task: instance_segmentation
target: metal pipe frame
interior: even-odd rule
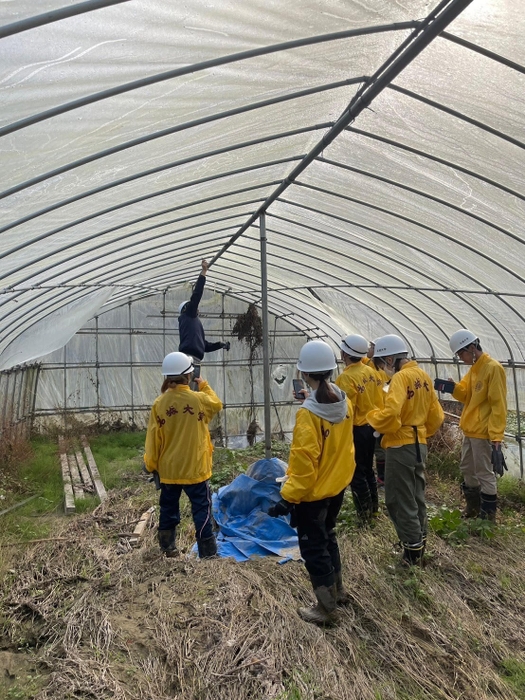
[[[19,183],[0,193],[0,200],[47,180],[85,165],[157,139],[240,114],[243,114],[272,105],[290,101],[359,83],[366,80],[366,75],[342,81],[325,84],[246,105],[241,107],[213,114],[131,140],[110,148],[94,153],[23,182]],[[205,157],[219,153],[227,152],[243,147],[232,144],[204,155],[200,155],[183,159],[172,164],[163,165],[147,171],[137,173],[124,179],[110,182],[103,186],[103,190],[97,189],[96,193],[136,179]],[[251,145],[279,138],[279,134],[270,134],[245,145]],[[299,128],[291,132],[302,133],[303,129]],[[331,126],[334,122],[328,122],[326,126]]]
[[[260,257],[261,287],[262,301],[261,308],[263,343],[262,342],[263,360],[263,381],[264,403],[264,423],[265,455],[268,460],[272,455],[271,449],[270,382],[269,330],[268,325],[268,290],[267,267],[267,247],[266,224],[265,213],[260,216],[259,224],[260,232]]]
[[[93,103],[144,87],[175,78],[203,71],[208,69],[257,57],[323,43],[372,34],[413,29],[419,26],[420,22],[414,21],[367,27],[315,36],[261,47],[216,58],[175,69],[120,85],[106,90],[83,97],[20,120],[0,128],[0,138],[18,130]]]
[[[441,258],[413,244],[411,244],[391,234],[386,233],[380,230],[338,215],[305,205],[294,202],[290,200],[280,200],[281,202],[325,216],[371,233],[398,243],[403,247],[415,250],[432,259],[441,262]],[[477,250],[472,246],[450,235],[438,231],[428,226],[420,225],[424,228],[429,231],[453,244],[465,249],[489,262],[494,262],[489,256]],[[451,269],[482,287],[485,293],[495,294],[492,288],[479,281],[477,277],[469,274],[459,267],[447,263],[447,269]],[[519,282],[525,284],[525,277],[523,277],[513,270],[504,265],[499,266],[511,276],[516,278]],[[418,285],[407,285],[407,288],[419,291]],[[284,219],[284,217],[280,217],[272,213],[272,217]],[[379,251],[374,250],[374,253],[380,255]],[[296,223],[289,220],[286,220],[290,223]],[[428,276],[423,273],[419,273],[423,276]],[[381,256],[388,259],[387,255]],[[400,217],[406,220],[408,217]],[[519,317],[525,321],[525,318]],[[333,234],[326,234],[330,236]]]
[[[271,181],[247,187],[194,200],[184,204],[157,211],[154,213],[135,218],[110,227],[91,235],[87,236],[72,244],[64,246],[63,250],[67,250],[73,245],[85,242],[94,238],[100,236],[131,226],[168,214],[188,208],[227,197],[233,196],[265,187],[269,187],[278,183],[278,181],[273,180]],[[105,215],[108,211],[103,211],[95,214],[86,216],[50,231],[48,231],[31,240],[31,244],[44,240],[49,237],[83,224],[99,216]],[[141,232],[165,225],[162,222],[138,231]],[[8,255],[21,249],[17,247],[10,249],[7,253]]]
[[[339,167],[343,167],[348,168],[348,166],[345,166],[341,164],[337,163],[331,161],[331,163],[336,165]],[[395,183],[391,182],[390,184],[394,184],[397,186],[406,188],[406,186],[404,186],[399,183]],[[442,203],[446,206],[451,206],[447,204],[449,203],[443,202],[439,202]],[[467,215],[471,214],[463,210],[462,210],[461,209],[462,213],[466,213]],[[418,193],[419,194],[420,193],[416,191],[411,188],[407,188]],[[485,222],[489,225],[491,225],[490,222]],[[481,217],[473,217],[478,219]],[[367,206],[371,206],[373,205],[369,205]],[[416,225],[418,225],[416,221]],[[130,234],[128,235],[132,235],[134,234]],[[162,224],[158,225],[161,226]],[[302,184],[304,183],[299,183]]]
[[[88,0],[88,1],[51,11],[6,25],[0,26],[0,39],[51,23],[92,11],[130,1],[128,0]]]
[[[414,94],[409,91],[404,91],[404,89],[400,89],[395,86],[391,85],[389,86],[393,89],[397,89],[398,91],[421,100],[426,103],[435,108],[441,108],[452,116],[460,118],[464,118],[464,115],[461,115],[453,110],[449,110],[443,106],[438,103],[434,103],[433,101],[429,101],[422,97]],[[477,310],[489,324],[495,329],[497,328],[494,322],[489,319],[486,315],[481,312],[468,300],[463,298],[463,295],[468,292],[456,290],[446,289],[445,288],[444,292],[451,292],[457,295],[461,298],[463,302],[468,304]],[[493,294],[499,301],[503,303],[514,312],[517,316],[523,320],[523,317],[514,309],[509,304],[504,297],[513,295],[513,293],[505,294],[500,292],[495,294],[491,290],[487,288],[487,289],[481,292],[475,292],[478,293]],[[395,53],[387,62],[386,66],[387,66],[386,70],[390,69],[402,56],[403,51],[401,46]],[[371,84],[367,84],[356,96],[356,97],[351,105],[359,105],[359,101],[365,99],[367,94],[367,90],[368,90]],[[500,136],[508,141],[517,145],[523,149],[523,144],[503,135],[495,130],[491,130],[491,128],[487,126],[487,130],[489,130],[495,135]],[[456,2],[449,2],[445,0],[440,4],[440,9],[444,8],[445,10],[447,5],[453,6],[457,7],[462,4],[460,0]],[[450,36],[446,36],[446,32],[440,35],[451,40],[453,40],[457,43],[461,43],[464,45],[469,44],[468,48],[472,48],[474,47],[468,43],[470,42],[463,42],[455,37],[450,39]],[[428,298],[439,306],[443,309],[445,308],[440,305],[434,299],[428,296],[427,291],[429,290],[420,289],[416,289],[417,292],[424,294],[424,296]],[[503,339],[509,351],[511,358],[511,366],[515,368],[516,364],[513,360],[512,351],[509,345],[505,339]],[[491,182],[491,184],[512,194],[516,194],[512,190],[506,189],[498,183]],[[471,120],[468,118],[465,120],[469,121],[478,128],[483,128],[484,125],[474,120]],[[524,280],[519,275],[511,270],[505,270],[517,278],[518,278],[520,282]],[[472,50],[477,50],[481,53],[485,55],[492,53],[481,49],[479,47]],[[415,26],[419,27],[415,34],[417,35],[420,30],[422,26],[422,23],[414,23],[414,27]],[[410,37],[405,41],[403,46],[409,47],[411,42],[410,43]],[[498,57],[501,61],[507,65],[511,65],[509,64],[513,62],[508,62],[500,57]],[[517,385],[515,372],[514,370],[515,384],[516,392],[517,390]],[[333,216],[328,213],[324,212],[319,212],[327,216]],[[381,74],[381,69],[377,72],[378,80]],[[479,179],[483,179],[483,178],[473,173],[473,177],[479,177]],[[279,187],[287,186],[286,181]],[[465,0],[464,5],[468,5],[470,3]],[[489,58],[494,58],[495,54],[491,54]],[[484,222],[488,225],[496,227],[488,222]],[[517,240],[521,240],[516,236],[511,236]],[[523,461],[521,465],[522,475],[523,473]],[[515,67],[517,64],[510,66],[515,69],[519,69]],[[263,210],[265,211],[260,211],[263,216],[266,210],[266,209]],[[392,293],[397,294],[397,293],[392,288]],[[518,405],[518,418],[519,416],[519,402]],[[394,144],[400,147],[404,147],[398,144]],[[451,206],[446,203],[442,202],[447,206]],[[479,254],[478,251],[473,251],[477,254]],[[322,161],[324,159],[320,158],[318,160]],[[461,213],[466,213],[463,209]],[[525,197],[521,196],[522,199],[525,199]],[[516,297],[521,295],[515,294]],[[421,224],[417,224],[415,225],[421,226]],[[464,274],[462,270],[460,274]],[[509,234],[507,231],[507,235],[513,235]],[[428,23],[428,17],[427,19],[427,25]],[[522,68],[521,72],[524,72]],[[288,181],[291,178],[287,178]],[[290,202],[284,202],[290,204]],[[379,287],[382,288],[387,288],[385,287]],[[83,4],[88,4],[87,2]],[[434,160],[439,160],[438,158]],[[296,168],[294,172],[298,169]],[[277,199],[273,201],[277,201],[278,197]],[[299,204],[295,206],[300,206]],[[458,11],[461,12],[461,9]],[[261,206],[264,207],[264,204]],[[290,182],[287,184],[291,184]]]
[[[470,4],[473,0],[444,0],[436,10],[436,12],[429,15],[430,23],[423,28],[420,35],[417,28],[404,45],[403,51],[399,53],[393,61],[388,60],[375,76],[374,82],[368,84],[359,95],[358,99],[349,105],[334,125],[322,139],[301,161],[254,215],[249,219],[211,261],[210,265],[214,263],[253,223],[261,213],[266,212],[271,204],[278,199],[281,195],[294,181],[335,139],[350,123],[354,121],[395,78],[407,66],[430,44],[432,40]]]

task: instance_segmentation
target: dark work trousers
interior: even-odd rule
[[[427,516],[425,498],[425,481],[424,466],[427,454],[427,448],[426,444],[420,444],[420,451],[421,461],[418,461],[415,443],[398,447],[390,447],[386,449],[385,490],[385,503],[399,538],[403,544],[416,544],[421,542],[427,533]]]
[[[356,466],[353,478],[350,484],[357,513],[360,518],[369,519],[373,513],[378,510],[378,500],[377,483],[373,468],[375,445],[374,429],[369,425],[354,426],[353,430]]]
[[[186,493],[191,503],[192,515],[195,527],[197,540],[206,539],[212,536],[211,494],[208,480],[194,484],[169,484],[161,483],[159,530],[169,530],[175,528],[180,522],[180,515],[179,502],[182,491]]]
[[[381,446],[382,435],[375,438],[375,458],[377,477],[378,482],[384,485],[385,471],[385,450]]]
[[[341,570],[341,563],[335,528],[337,517],[341,508],[344,496],[344,489],[338,495],[316,501],[299,503],[295,507],[295,512],[300,551],[314,588],[321,586],[332,586],[335,581],[335,574]]]

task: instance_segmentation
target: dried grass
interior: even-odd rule
[[[340,537],[346,584],[352,603],[341,612],[339,625],[325,630],[305,623],[296,615],[296,606],[313,600],[304,566],[295,562],[279,565],[271,558],[240,564],[227,560],[199,561],[185,556],[172,560],[159,557],[154,529],[148,531],[140,549],[129,549],[119,534],[127,531],[152,501],[151,488],[143,486],[114,493],[94,513],[66,522],[57,534],[75,542],[48,542],[22,554],[15,570],[4,583],[2,610],[7,648],[29,647],[35,650],[42,672],[49,674],[47,686],[35,697],[39,700],[82,698],[141,700],[256,700],[267,698],[298,700],[452,700],[514,699],[518,697],[497,672],[503,659],[525,657],[524,535],[499,534],[490,542],[473,539],[459,550],[432,536],[429,544],[436,557],[422,573],[393,571],[393,528],[384,515],[374,529],[347,533]],[[194,544],[191,524],[186,519],[180,533],[179,546],[184,553]]]

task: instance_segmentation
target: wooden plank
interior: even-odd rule
[[[102,503],[107,497],[107,493],[102,481],[94,458],[90,447],[86,437],[83,435],[81,439],[88,465],[96,492]]]
[[[141,538],[146,528],[149,523],[153,513],[155,511],[155,507],[153,506],[143,513],[140,519],[135,527],[132,535],[129,539],[129,543],[133,546],[138,546],[140,538]]]
[[[76,512],[74,497],[68,461],[65,451],[64,441],[62,437],[59,437],[59,450],[64,490],[65,501],[64,504],[64,509],[66,514],[72,514]]]
[[[84,493],[94,494],[95,490],[92,478],[87,465],[82,454],[80,450],[75,450],[75,456],[79,470],[82,478]]]
[[[82,483],[81,475],[74,454],[68,454],[67,457],[67,461],[69,466],[69,470],[71,475],[71,480],[75,499],[83,499],[85,496]]]

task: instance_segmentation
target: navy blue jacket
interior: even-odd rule
[[[216,351],[224,347],[224,343],[220,342],[211,343],[206,340],[203,326],[198,316],[198,307],[201,300],[206,279],[204,275],[200,274],[190,299],[183,313],[179,316],[178,320],[180,341],[178,351],[202,360],[205,353]]]

